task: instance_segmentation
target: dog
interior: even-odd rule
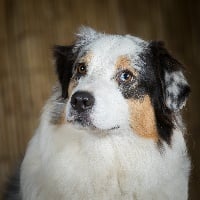
[[[184,69],[183,65],[172,56],[161,41],[152,41],[148,42],[130,35],[113,35],[98,32],[88,27],[82,27],[77,35],[74,43],[69,46],[54,46],[54,54],[56,71],[58,76],[58,82],[54,88],[51,96],[44,107],[39,126],[29,144],[18,174],[18,186],[14,187],[15,193],[7,194],[8,199],[19,200],[156,200],[188,200],[188,183],[190,171],[190,161],[187,151],[185,140],[185,127],[182,121],[181,111],[185,104],[190,91],[190,88],[183,73]]]

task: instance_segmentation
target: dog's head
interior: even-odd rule
[[[99,33],[89,28],[82,28],[80,31],[74,44],[70,46],[56,46],[54,49],[54,54],[56,61],[56,67],[58,76],[62,91],[62,97],[67,102],[64,114],[68,122],[81,125],[82,127],[86,127],[107,132],[116,129],[131,129],[134,133],[144,137],[152,138],[156,139],[161,138],[169,143],[172,130],[174,127],[173,116],[183,108],[190,90],[187,82],[182,72],[183,68],[181,64],[168,53],[162,42],[147,42],[135,37],[128,35],[123,36],[119,35],[111,35]]]

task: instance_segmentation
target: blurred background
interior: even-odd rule
[[[200,116],[200,53],[200,1],[196,0],[106,0],[0,0],[0,189],[2,193],[7,178],[14,169],[16,165],[23,155],[28,142],[37,126],[42,107],[49,96],[53,85],[56,79],[54,71],[51,48],[55,44],[70,44],[74,38],[74,34],[80,25],[88,25],[102,32],[124,34],[126,33],[141,37],[146,40],[164,40],[167,47],[178,60],[185,64],[187,71],[186,75],[192,88],[192,93],[188,102],[185,114],[185,120],[187,124],[188,130],[187,140],[192,161],[192,171],[190,185],[190,199],[195,200],[200,200],[200,161],[199,157],[200,147],[200,126],[199,122]]]

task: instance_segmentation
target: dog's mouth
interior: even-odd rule
[[[68,122],[73,124],[73,125],[79,129],[88,129],[92,130],[97,131],[97,130],[103,132],[116,130],[120,128],[120,126],[119,125],[115,125],[109,128],[102,128],[98,127],[93,124],[91,119],[90,119],[89,115],[85,114],[86,115],[72,115],[69,117],[67,119]]]

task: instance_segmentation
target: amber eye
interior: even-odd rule
[[[86,66],[82,63],[80,63],[77,67],[77,73],[81,75],[85,75],[87,71],[87,70]]]
[[[128,82],[132,81],[133,77],[133,76],[132,72],[131,72],[127,70],[126,71],[122,71],[119,75],[119,81],[122,82]]]

